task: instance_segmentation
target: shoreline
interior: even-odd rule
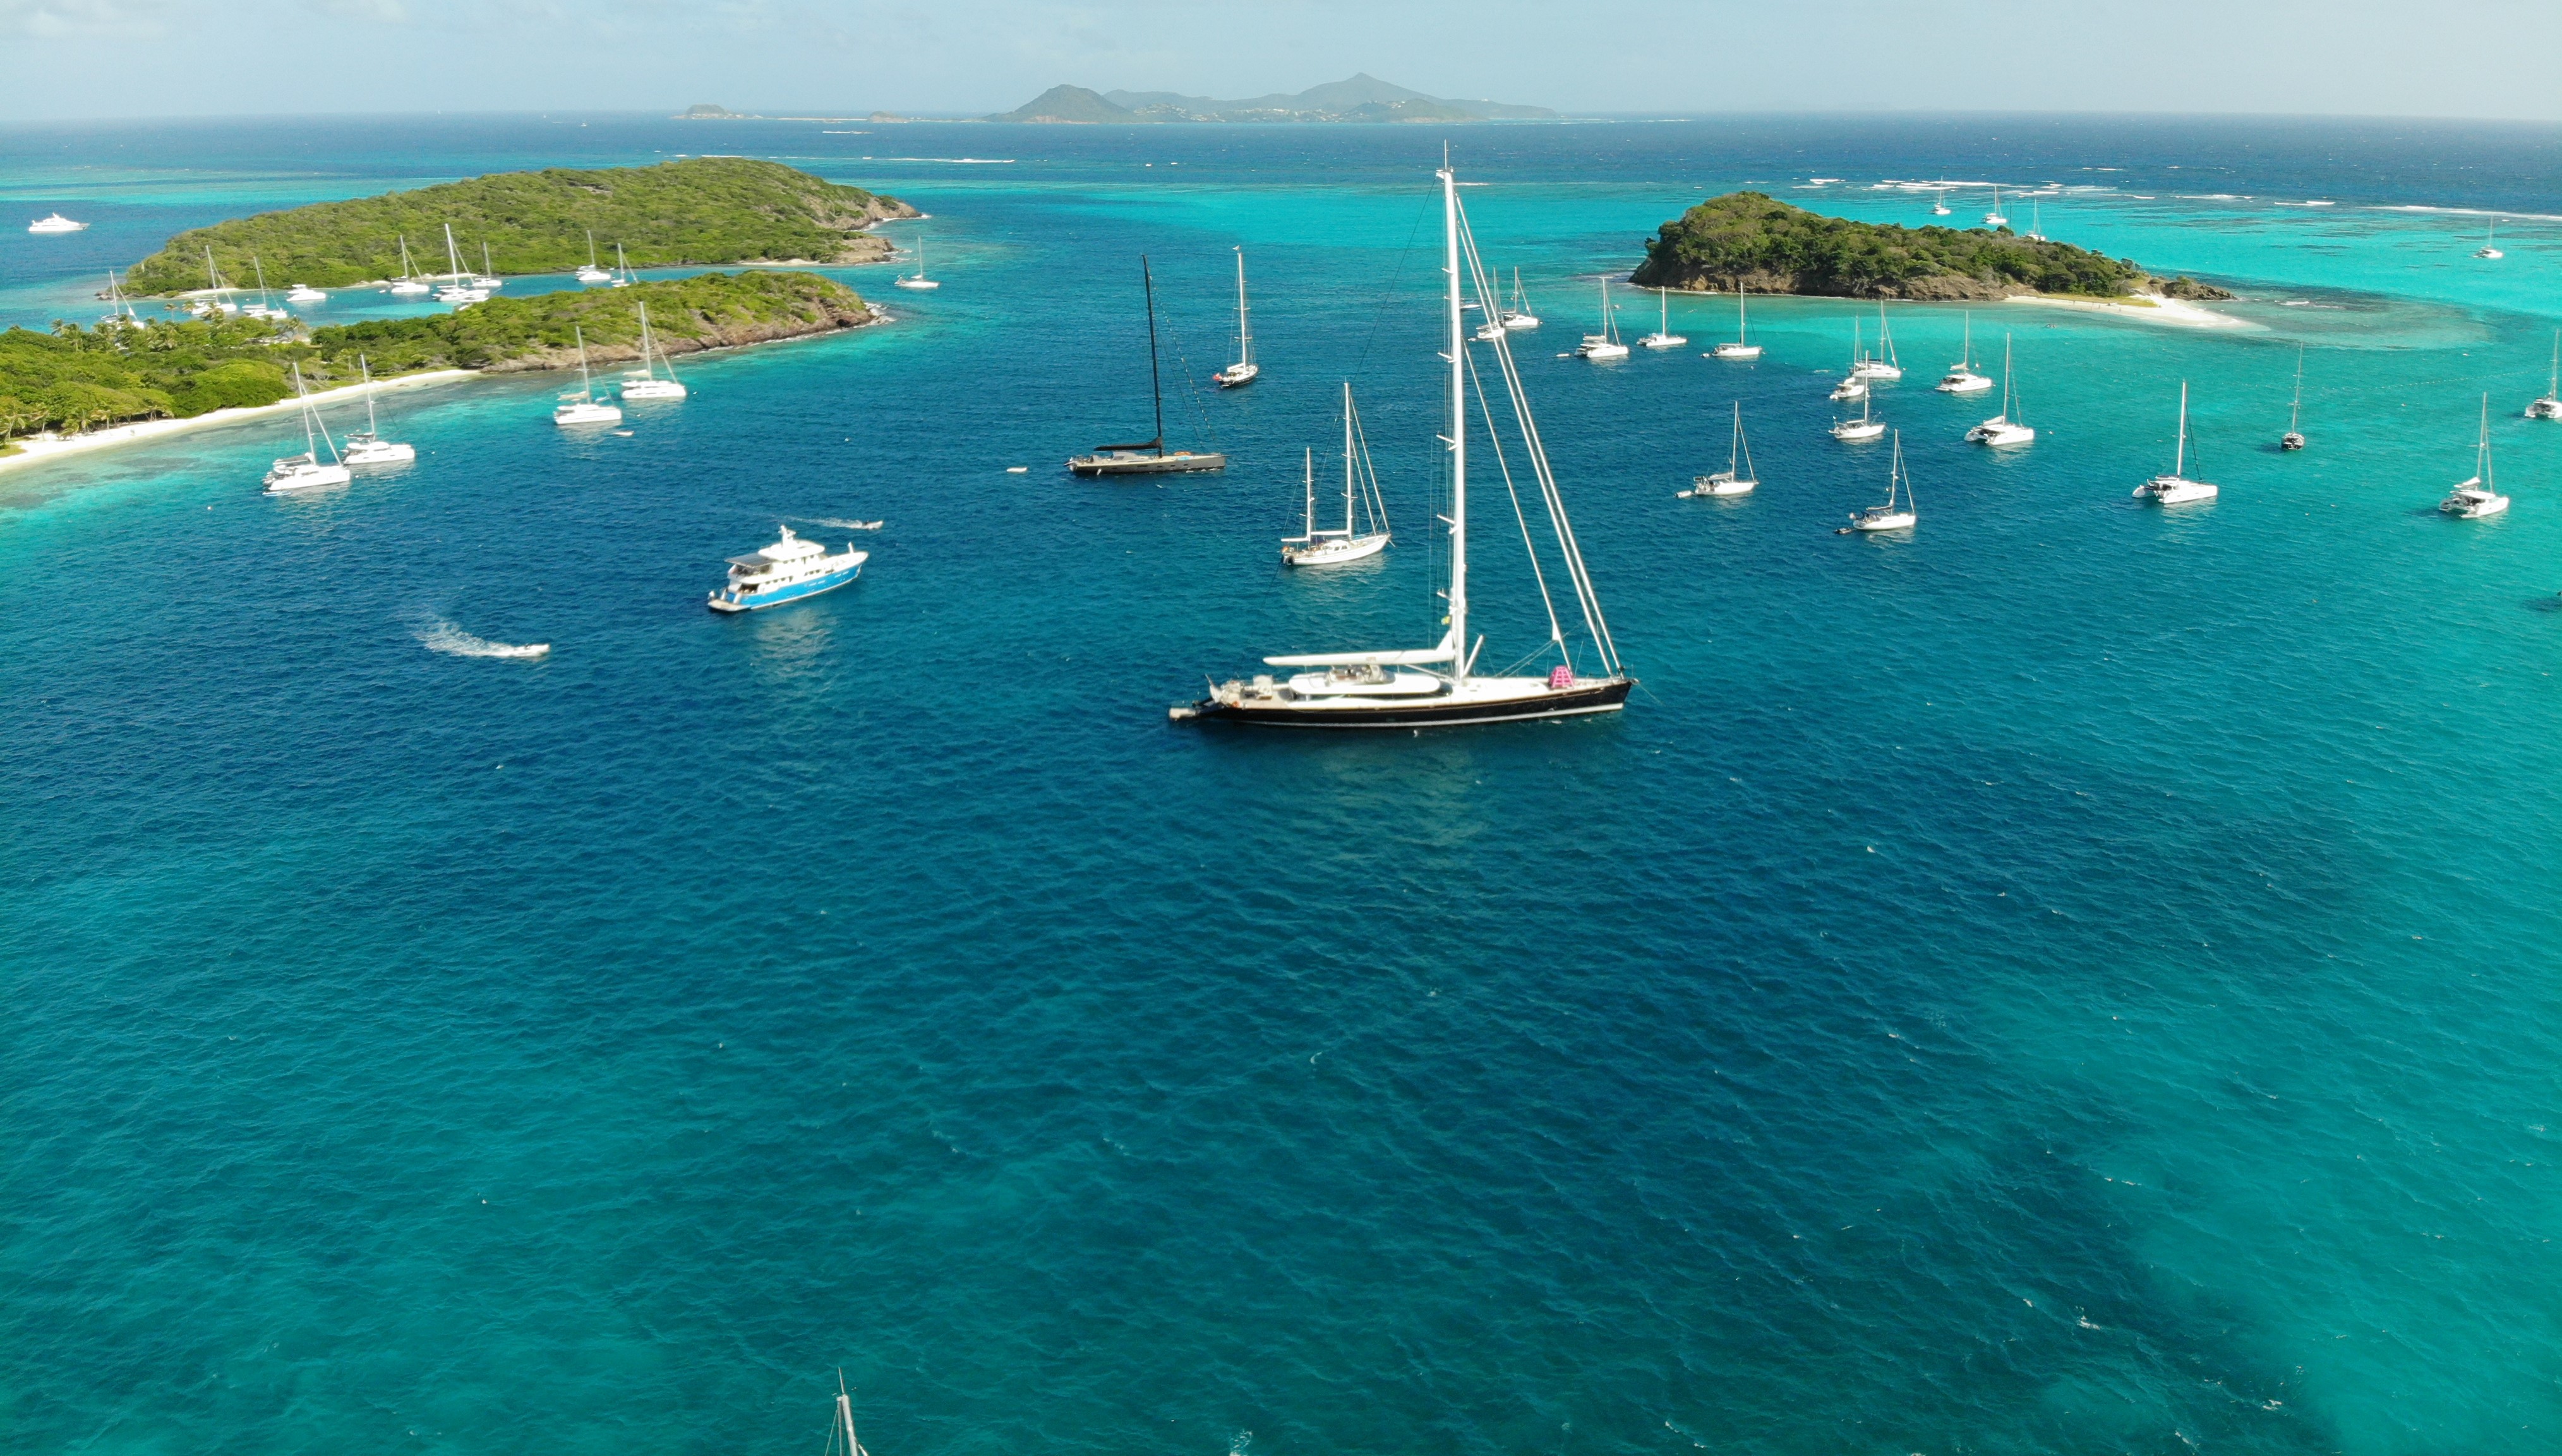
[[[1887,298],[1889,303],[1965,308],[1980,304],[2031,303],[2104,313],[2153,323],[2184,327],[2217,328],[2259,328],[2253,322],[2214,311],[2193,302],[2157,293],[2134,293],[2111,299],[2038,293],[2014,293],[1998,298],[1956,299]],[[1879,301],[1850,295],[1770,292],[1750,295],[1768,298],[1831,298],[1860,303]],[[1681,292],[1694,297],[1733,297],[1732,290],[1708,288],[1664,288],[1668,292]],[[1650,285],[1630,284],[1641,291],[1654,290]]]
[[[114,447],[160,439],[195,430],[297,409],[303,399],[291,397],[261,407],[227,407],[194,417],[143,421],[62,439],[30,438],[17,442],[17,452],[0,456],[0,472],[20,467]],[[374,382],[373,389],[388,390],[478,377],[483,371],[453,369],[422,372]],[[307,400],[314,405],[364,397],[366,386],[360,384],[310,394]]]

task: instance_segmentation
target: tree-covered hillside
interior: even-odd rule
[[[1839,296],[1928,298],[1989,298],[2028,292],[2109,297],[2127,294],[2149,279],[2139,266],[2062,243],[2029,241],[2010,232],[1871,224],[1817,215],[1756,192],[1738,192],[1708,200],[1662,226],[1631,280],[1639,285],[1730,290],[1739,285],[1759,291]]]
[[[180,234],[129,271],[125,282],[138,295],[208,287],[207,248],[226,284],[252,283],[254,258],[271,285],[342,286],[399,275],[401,239],[420,273],[446,270],[445,228],[451,224],[466,269],[477,270],[484,242],[497,273],[512,274],[565,272],[587,263],[590,231],[608,267],[619,242],[635,268],[755,262],[858,263],[888,256],[888,243],[861,231],[878,220],[917,215],[907,204],[854,187],[833,184],[778,163],[742,158],[699,158],[629,169],[509,173],[238,219]]]

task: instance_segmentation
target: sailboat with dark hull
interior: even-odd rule
[[[1072,472],[1081,476],[1103,476],[1217,471],[1226,468],[1227,456],[1217,452],[1170,451],[1166,449],[1159,347],[1153,309],[1153,278],[1146,259],[1143,255],[1143,280],[1149,327],[1151,375],[1157,435],[1149,442],[1100,446],[1088,455],[1069,457],[1067,463]]]
[[[1637,681],[1623,670],[1564,508],[1505,330],[1486,340],[1517,425],[1529,481],[1518,480],[1504,450],[1471,353],[1464,289],[1472,287],[1480,306],[1493,313],[1501,302],[1465,221],[1454,173],[1446,163],[1439,172],[1445,225],[1445,324],[1449,426],[1441,441],[1450,457],[1449,544],[1442,637],[1430,647],[1265,656],[1267,666],[1297,670],[1212,683],[1207,697],[1170,709],[1172,719],[1295,728],[1409,729],[1576,716],[1619,711]],[[1550,590],[1550,571],[1535,548],[1530,561],[1551,629],[1549,641],[1500,674],[1482,675],[1474,670],[1485,638],[1469,637],[1468,554],[1468,476],[1469,411],[1472,397],[1484,417],[1496,463],[1516,504],[1527,482],[1545,506],[1556,550],[1588,636],[1594,676],[1578,673]],[[1546,675],[1511,675],[1553,653],[1558,658]],[[1520,519],[1525,547],[1532,541],[1526,515]]]

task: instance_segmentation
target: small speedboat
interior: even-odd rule
[[[737,613],[760,610],[807,598],[855,581],[869,553],[848,546],[844,552],[831,555],[819,543],[798,538],[788,526],[783,526],[779,541],[748,555],[730,558],[725,586],[707,596],[707,606],[716,612]]]
[[[27,232],[35,235],[66,234],[84,230],[90,225],[65,218],[57,212],[28,225]]]

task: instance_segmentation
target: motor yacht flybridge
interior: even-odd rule
[[[2184,504],[2214,499],[2219,493],[2219,487],[2213,483],[2187,478],[2184,473],[2188,462],[2188,439],[2186,429],[2188,385],[2182,381],[2178,441],[2173,471],[2152,477],[2134,489],[2133,497],[2148,498],[2162,505]]]
[[[1449,423],[1441,439],[1449,457],[1448,556],[1441,638],[1431,647],[1272,655],[1263,659],[1268,666],[1300,670],[1213,683],[1207,697],[1170,709],[1173,719],[1294,727],[1399,729],[1550,718],[1618,711],[1636,681],[1623,670],[1576,542],[1507,335],[1487,344],[1516,425],[1528,481],[1518,481],[1499,441],[1465,326],[1468,292],[1490,311],[1499,305],[1495,285],[1468,228],[1454,172],[1446,161],[1438,174],[1444,218],[1446,290],[1442,303]],[[1489,432],[1497,466],[1518,508],[1520,482],[1534,485],[1554,534],[1555,560],[1544,568],[1534,547],[1533,579],[1548,610],[1549,639],[1500,675],[1481,675],[1474,670],[1485,638],[1470,637],[1468,467],[1472,402]],[[1554,570],[1562,570],[1586,628],[1593,676],[1579,675],[1547,583]],[[1510,674],[1553,653],[1560,660],[1544,676]],[[1531,542],[1526,515],[1520,515],[1522,539]]]
[[[1076,475],[1091,476],[1220,471],[1226,469],[1227,457],[1219,452],[1170,451],[1166,449],[1158,342],[1153,309],[1153,279],[1146,255],[1142,255],[1143,284],[1148,320],[1152,390],[1157,435],[1149,442],[1100,446],[1087,455],[1069,457],[1068,466]]]
[[[1253,362],[1247,300],[1245,271],[1240,245],[1233,249],[1236,255],[1237,280],[1238,358],[1212,377],[1219,388],[1234,388],[1250,383],[1259,376],[1259,366]]]
[[[1304,501],[1303,534],[1283,541],[1280,554],[1285,566],[1310,567],[1340,564],[1375,555],[1391,542],[1382,498],[1349,384],[1344,384],[1344,524],[1340,530],[1319,529],[1314,525],[1313,451],[1307,453],[1303,483]],[[1372,522],[1368,533],[1356,529],[1356,501]]]

